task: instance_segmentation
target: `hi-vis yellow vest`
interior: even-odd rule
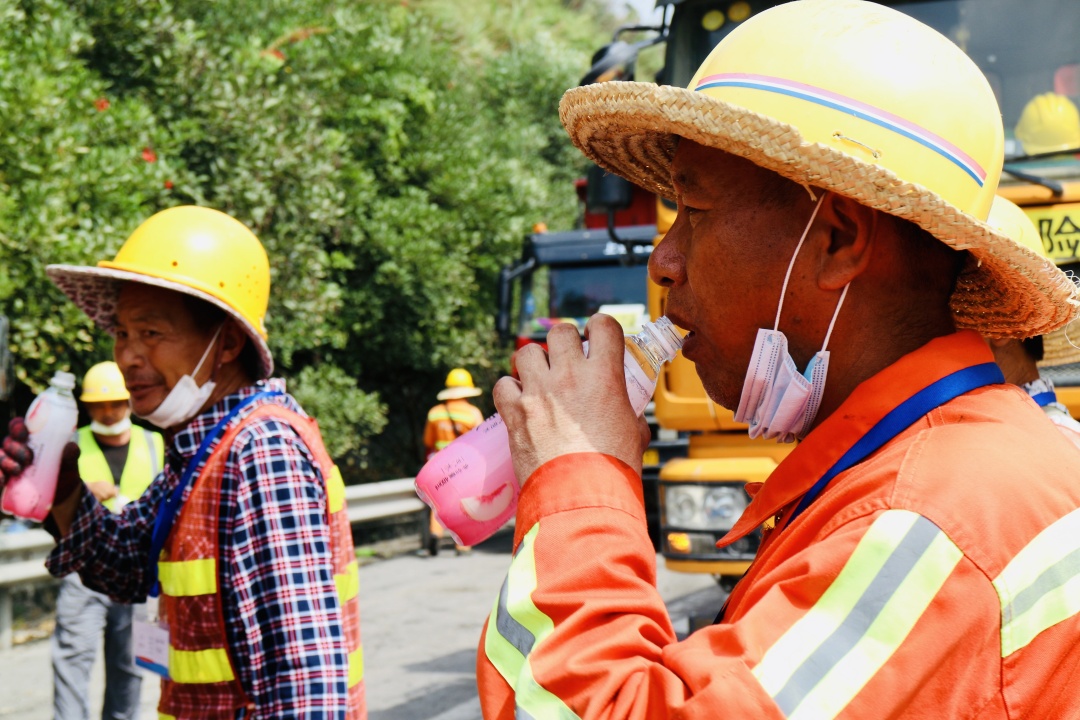
[[[161,590],[159,611],[169,626],[169,680],[163,680],[158,710],[160,720],[233,720],[240,708],[256,709],[239,682],[231,655],[238,649],[228,647],[220,585],[218,520],[220,515],[220,492],[225,466],[236,437],[246,426],[260,418],[271,417],[291,426],[311,452],[325,485],[333,577],[337,588],[341,629],[348,655],[348,708],[345,720],[367,720],[359,609],[359,576],[345,500],[345,490],[340,473],[325,450],[315,421],[272,402],[257,407],[225,433],[201,470],[173,526],[158,563]]]
[[[162,469],[164,453],[164,443],[161,435],[146,429],[133,426],[127,456],[118,489],[118,493],[131,501],[139,498]],[[78,442],[80,453],[78,464],[81,477],[87,482],[114,481],[113,475],[108,463],[89,426],[78,429]],[[112,512],[119,512],[118,498],[114,497],[102,504]]]

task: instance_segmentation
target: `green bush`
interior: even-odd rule
[[[254,229],[271,257],[273,287],[268,322],[271,345],[282,373],[326,430],[332,453],[368,452],[354,479],[411,475],[419,461],[422,420],[449,367],[467,365],[489,386],[506,363],[492,333],[498,268],[518,255],[521,238],[536,222],[569,227],[578,212],[570,181],[581,168],[557,121],[557,98],[584,72],[590,52],[606,35],[598,3],[573,11],[557,0],[432,0],[416,3],[375,0],[363,3],[176,0],[0,0],[0,308],[11,318],[16,377],[34,391],[59,367],[80,372],[109,353],[110,344],[44,277],[48,262],[88,264],[110,257],[139,222],[162,208],[189,202],[227,211]]]

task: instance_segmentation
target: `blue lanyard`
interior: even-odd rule
[[[1041,392],[1035,395],[1031,396],[1032,400],[1040,407],[1044,407],[1053,403],[1057,402],[1056,392],[1052,391]]]
[[[913,395],[891,411],[877,423],[846,452],[804,495],[784,527],[789,526],[818,496],[835,476],[857,464],[887,443],[918,420],[936,408],[974,389],[988,385],[1004,383],[1004,378],[999,367],[994,363],[984,363],[959,370],[935,382]]]
[[[238,404],[205,435],[196,453],[187,464],[179,482],[172,492],[163,497],[158,512],[155,517],[152,533],[149,566],[149,575],[152,579],[150,596],[158,597],[160,588],[158,581],[158,561],[181,506],[181,501],[184,491],[188,487],[195,472],[209,450],[210,446],[242,409],[263,398],[269,398],[284,395],[282,391],[262,391],[245,399]]]

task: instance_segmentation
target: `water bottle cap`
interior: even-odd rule
[[[56,371],[49,385],[62,389],[71,390],[75,389],[76,380],[76,376],[72,373],[61,371]]]
[[[663,315],[654,322],[646,323],[644,328],[648,331],[649,336],[655,340],[664,351],[664,362],[671,361],[677,354],[683,345],[683,339],[669,319]]]

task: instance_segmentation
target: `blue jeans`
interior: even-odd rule
[[[103,720],[134,720],[138,718],[141,683],[141,676],[134,663],[132,640],[132,606],[114,602],[104,595],[86,588],[75,573],[63,579],[57,603],[56,626],[51,643],[54,678],[54,720],[90,720],[89,680],[99,640],[104,634],[104,645],[106,686],[102,716]]]

